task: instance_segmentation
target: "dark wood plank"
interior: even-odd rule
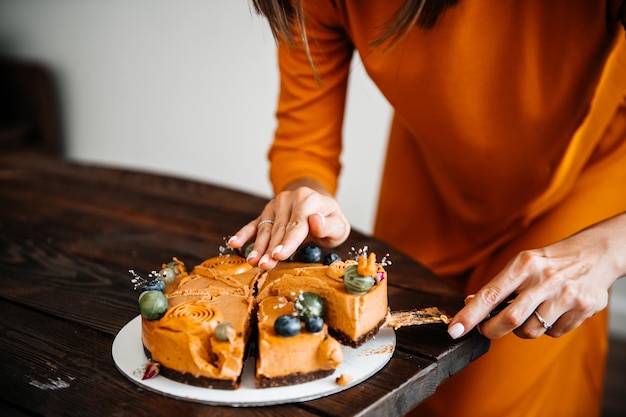
[[[1,297],[50,315],[70,320],[85,326],[113,335],[127,322],[138,313],[135,301],[137,295],[133,293],[129,274],[109,269],[104,265],[97,264],[62,252],[47,245],[9,240],[6,236],[0,235],[0,264],[4,290]]]
[[[98,198],[99,193],[107,194],[112,190],[123,195],[148,195],[152,203],[158,205],[161,200],[175,201],[186,206],[201,206],[231,213],[246,213],[249,220],[256,217],[266,202],[265,198],[232,190],[218,185],[167,176],[100,166],[65,162],[35,154],[24,153],[0,156],[0,182],[9,184],[21,183],[40,184],[36,188],[42,192],[48,189],[48,184],[60,193],[64,187],[80,189],[82,194],[62,193],[68,195],[75,195],[85,202],[90,201],[89,197],[96,202],[109,201],[105,198]],[[242,196],[246,201],[247,205],[241,206]],[[119,202],[123,203],[124,199],[120,197]]]
[[[33,415],[28,413],[18,406],[4,401],[0,400],[0,415],[4,417],[28,417]]]
[[[206,415],[219,416],[259,416],[264,415],[289,416],[314,415],[295,405],[247,408],[215,407],[174,399],[144,390],[129,381],[117,370],[110,355],[113,337],[86,327],[78,327],[64,320],[52,318],[49,314],[43,314],[0,300],[0,313],[5,319],[0,322],[0,334],[4,335],[0,348],[0,399],[7,404],[18,403],[28,415],[70,416],[103,415],[196,416]]]
[[[362,384],[335,395],[308,402],[306,406],[316,410],[321,414],[340,417],[348,415],[386,417],[390,415],[403,415],[429,396],[433,394],[438,383],[436,370],[437,365],[422,358],[412,356],[400,351],[396,351],[384,370],[369,379],[367,385]],[[382,402],[374,404],[361,399],[368,398],[385,398]]]

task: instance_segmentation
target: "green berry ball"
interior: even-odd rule
[[[310,292],[304,292],[296,298],[294,305],[296,312],[300,319],[304,321],[311,317],[322,317],[324,313],[324,303],[322,298],[318,295],[314,293]]]
[[[138,300],[140,313],[146,319],[151,321],[160,319],[167,312],[168,306],[168,301],[166,296],[160,291],[152,290],[150,291],[145,291],[141,293]]]
[[[173,283],[175,281],[177,274],[178,276],[178,271],[176,268],[168,266],[162,269],[161,269],[158,275],[159,279],[163,281],[164,283],[169,284]]]
[[[363,276],[358,274],[358,268],[356,265],[352,265],[345,269],[344,276],[344,286],[347,292],[357,295],[361,295],[366,293],[372,288],[376,281],[375,277],[369,276]]]

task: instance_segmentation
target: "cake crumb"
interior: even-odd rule
[[[336,383],[341,386],[344,386],[352,382],[353,378],[350,376],[345,374],[341,374],[340,376],[335,379]]]
[[[395,348],[393,344],[388,345],[382,346],[378,348],[374,348],[366,350],[365,353],[367,355],[389,354],[393,354]]]

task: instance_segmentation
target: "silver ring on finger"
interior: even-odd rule
[[[266,224],[268,223],[272,225],[274,224],[274,221],[270,219],[266,219],[262,220],[258,223],[257,228],[258,228],[264,224]]]
[[[538,312],[536,309],[534,312],[534,314],[537,318],[545,330],[550,330],[552,327]]]

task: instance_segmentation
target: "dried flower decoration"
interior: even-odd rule
[[[160,370],[160,364],[156,362],[150,361],[145,365],[145,368],[143,376],[142,375],[142,380],[149,379],[155,377],[159,374]]]
[[[369,247],[366,244],[363,248],[355,249],[353,246],[349,252],[349,256],[351,259],[358,260],[359,257],[363,256],[366,258],[368,258]],[[387,252],[380,261],[379,263],[382,267],[386,267],[392,264],[391,260],[389,258],[390,255]]]
[[[156,281],[160,281],[159,274],[155,271],[151,271],[147,277],[151,279],[146,279],[137,274],[134,270],[130,269],[128,272],[134,277],[131,280],[135,290],[151,285],[155,285]]]

